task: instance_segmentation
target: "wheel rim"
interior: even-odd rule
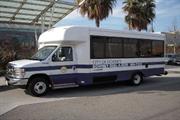
[[[139,75],[135,75],[133,80],[135,84],[139,84],[141,81],[141,76]]]
[[[41,94],[45,92],[47,87],[45,83],[43,82],[37,82],[34,86],[34,91],[39,94]]]

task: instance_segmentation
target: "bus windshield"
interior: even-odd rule
[[[47,59],[47,57],[58,47],[56,46],[46,46],[38,50],[38,52],[34,54],[31,58],[33,60],[40,60],[41,61]]]

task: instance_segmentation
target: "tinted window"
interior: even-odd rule
[[[124,39],[124,57],[127,58],[125,57],[129,58],[127,57],[131,58],[134,57],[138,57],[138,46],[137,48],[138,44],[138,41],[134,39]]]
[[[163,57],[164,55],[164,42],[162,41],[153,41],[152,44],[152,55],[155,57]]]
[[[105,58],[105,44],[106,38],[104,37],[98,37],[92,36],[91,39],[91,58],[100,58],[98,59],[102,58]]]
[[[162,41],[153,40],[149,40],[130,38],[126,38],[110,37],[92,36],[91,37],[91,48],[90,46],[91,58],[94,59],[113,58],[135,58],[154,57],[163,57],[164,53],[164,42]]]
[[[109,39],[106,43],[106,57],[109,58],[119,58],[123,57],[122,46],[123,48],[122,44],[123,46],[122,41],[120,38],[109,38]]]
[[[151,48],[152,44],[151,45],[152,41],[150,40],[139,40],[139,51],[140,55],[138,56],[143,57],[151,57],[152,55],[152,46]]]

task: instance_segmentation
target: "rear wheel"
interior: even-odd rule
[[[138,73],[137,73],[133,75],[131,79],[132,86],[133,85],[137,86],[140,85],[143,80],[142,74]]]
[[[42,77],[39,77],[35,78],[31,79],[31,80],[28,86],[28,92],[34,96],[42,96],[46,94],[49,89],[49,85],[46,79]]]

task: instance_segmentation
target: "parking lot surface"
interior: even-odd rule
[[[179,120],[180,116],[180,74],[174,74],[172,73],[166,76],[146,78],[143,84],[137,87],[133,86],[129,86],[127,83],[123,83],[103,85],[84,87],[65,89],[61,89],[52,91],[47,95],[41,98],[33,97],[27,94],[23,89],[16,87],[9,88],[8,86],[0,87],[0,109],[1,113],[0,120],[30,120],[35,119],[50,120],[82,120],[86,119],[93,120],[153,120]]]

